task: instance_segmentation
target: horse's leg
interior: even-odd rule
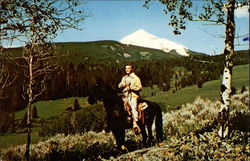
[[[123,152],[128,152],[128,150],[124,144],[125,144],[125,129],[122,129],[118,130],[114,130],[112,131],[114,136],[116,140],[116,142],[118,149],[122,151]]]
[[[116,130],[112,130],[112,132],[116,140],[117,147],[120,148],[122,144],[121,141],[119,131],[115,129]]]
[[[147,135],[145,127],[145,125],[140,123],[139,125],[141,130],[141,132],[143,139],[142,137],[143,147],[147,147]]]
[[[151,146],[152,146],[153,135],[152,132],[152,127],[154,119],[154,115],[150,115],[148,118],[147,125],[146,123],[148,134],[148,145]]]
[[[126,153],[128,152],[128,150],[125,145],[125,129],[121,129],[120,133],[121,131],[120,136],[121,146],[121,150]]]
[[[121,140],[121,144],[124,145],[125,143],[125,129],[122,129],[121,132],[120,138]]]
[[[147,124],[148,136],[148,146],[150,146],[151,148],[152,144],[153,137],[152,132],[152,123],[148,123],[150,124]]]

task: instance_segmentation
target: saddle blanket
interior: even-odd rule
[[[140,112],[141,111],[145,110],[148,106],[149,105],[145,102],[142,102],[138,104],[138,108]]]

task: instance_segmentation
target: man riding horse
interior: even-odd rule
[[[89,94],[88,101],[91,104],[95,104],[98,100],[102,101],[107,114],[107,128],[105,129],[108,133],[111,130],[115,138],[118,149],[124,152],[128,151],[125,145],[125,130],[132,127],[130,123],[127,118],[129,113],[127,109],[124,109],[124,105],[131,110],[132,108],[132,114],[130,115],[133,120],[133,126],[136,134],[142,134],[142,139],[143,147],[153,146],[153,141],[152,126],[155,122],[156,141],[158,142],[162,141],[163,137],[162,112],[161,107],[156,103],[147,100],[139,99],[139,92],[142,87],[140,79],[134,74],[132,65],[127,65],[125,69],[126,75],[122,79],[121,83],[119,83],[119,87],[123,90],[122,97],[117,92],[112,86],[100,84],[97,84],[91,88],[91,90]],[[137,110],[137,103],[138,105],[138,113]]]
[[[137,126],[138,118],[138,113],[137,108],[138,100],[140,95],[139,93],[142,88],[142,85],[139,77],[134,73],[134,69],[132,65],[131,64],[127,64],[125,67],[125,70],[126,74],[122,79],[118,86],[121,90],[122,88],[122,99],[124,103],[124,107],[127,112],[130,113],[130,108],[132,112],[133,126],[133,128],[135,133],[138,134],[140,133],[140,129],[138,125]]]

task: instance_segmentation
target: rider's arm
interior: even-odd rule
[[[124,88],[125,86],[125,78],[123,77],[121,81],[118,85],[118,88]]]
[[[131,86],[131,90],[138,91],[140,91],[142,89],[142,85],[139,77],[136,77],[135,81],[134,86]]]

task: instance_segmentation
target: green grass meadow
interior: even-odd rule
[[[27,137],[27,133],[12,133],[10,134],[6,134],[2,136],[0,136],[0,151],[1,153],[1,149],[4,148],[9,147],[13,147],[13,146],[22,144],[26,143]],[[39,129],[37,126],[36,128],[32,128],[31,141],[32,143],[36,143],[40,140],[42,139],[38,136],[38,129]]]
[[[38,115],[39,117],[47,119],[58,116],[63,112],[64,112],[67,107],[72,107],[73,105],[73,103],[76,98],[76,97],[72,97],[70,98],[66,98],[54,100],[46,101],[40,101],[34,104],[33,106],[36,106],[38,111]],[[88,101],[87,103],[87,98],[79,97],[77,97],[80,106],[81,107],[89,106]],[[16,112],[16,119],[22,119],[26,111],[27,110],[22,110],[18,112]]]
[[[220,86],[222,81],[222,77],[221,76],[220,80],[215,80],[207,82],[203,84],[202,88],[198,88],[197,86],[192,86],[186,87],[180,90],[175,93],[172,92],[172,90],[165,92],[160,91],[154,87],[153,89],[148,89],[144,91],[148,92],[156,92],[155,96],[148,97],[147,99],[160,103],[166,106],[166,108],[171,108],[171,109],[177,106],[188,103],[193,102],[197,97],[206,98],[210,100],[216,100],[220,99]],[[247,87],[249,87],[249,64],[245,65],[236,66],[233,70],[233,76],[232,85],[236,88],[238,92],[239,92],[244,84]]]
[[[73,103],[76,98],[76,97],[70,97],[72,98],[67,98],[55,100],[45,101],[40,101],[34,104],[37,107],[39,119],[41,118],[44,119],[48,119],[56,117],[60,117],[61,114],[65,111],[67,107],[72,107]],[[24,144],[26,141],[27,134],[26,133],[18,132],[20,133],[15,133],[0,135],[0,149],[13,146],[15,145]],[[40,127],[36,124],[34,124],[34,128],[32,128],[32,132],[31,141],[32,143],[36,143],[40,140],[43,139],[39,137],[38,132]],[[81,108],[83,108],[89,105],[86,98],[81,97],[77,97],[79,104]],[[17,120],[22,119],[26,111],[27,110],[22,110],[17,112],[16,112],[15,116]]]
[[[220,90],[221,80],[217,80],[211,81],[204,83],[202,89],[195,86],[186,87],[174,93],[173,94],[172,90],[166,92],[160,91],[155,85],[153,88],[145,87],[142,92],[141,95],[145,98],[149,100],[154,101],[165,107],[165,111],[171,110],[176,108],[176,106],[180,106],[187,103],[192,103],[197,97],[206,98],[212,100],[218,100],[220,97]],[[71,106],[72,108],[73,103],[76,98],[72,97],[73,98],[67,98],[55,100],[47,101],[41,101],[34,104],[37,108],[39,118],[50,119],[48,118],[59,117],[65,111],[67,107]],[[233,85],[239,93],[243,85],[249,88],[249,64],[245,65],[242,65],[234,67],[233,74]],[[0,136],[0,149],[17,145],[22,144],[26,142],[26,133],[14,133],[10,134],[5,134]],[[32,143],[35,143],[42,139],[38,135],[39,126],[35,126],[33,129],[32,138]],[[77,98],[79,103],[81,108],[89,106],[88,101],[87,103],[87,98],[80,97]],[[16,119],[22,119],[26,111],[27,110],[24,110],[16,112]]]

